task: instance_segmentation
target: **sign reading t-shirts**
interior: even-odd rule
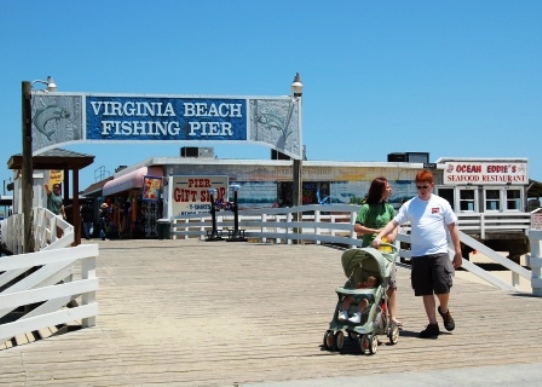
[[[223,200],[227,200],[228,176],[187,175],[189,176],[174,176],[170,177],[169,187],[173,187],[169,191],[172,214],[173,217],[183,215],[205,213],[209,213],[211,209],[210,196],[210,190],[214,189],[216,192],[213,199],[216,201]]]

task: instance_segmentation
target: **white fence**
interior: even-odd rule
[[[98,254],[98,245],[82,245],[77,247],[45,251],[34,253],[1,257],[0,265],[0,321],[6,321],[0,325],[0,344],[18,335],[61,324],[82,320],[82,327],[94,326],[98,309],[95,294],[98,288],[98,282],[95,269],[95,259]]]
[[[73,226],[55,216],[46,209],[34,209],[35,213],[34,232],[36,248],[41,251],[27,254],[16,254],[22,250],[22,215],[14,215],[2,222],[2,241],[15,255],[0,257],[0,349],[7,340],[18,341],[17,338],[38,332],[40,337],[47,336],[46,331],[53,327],[74,323],[83,327],[94,326],[98,308],[96,300],[96,292],[98,288],[98,279],[96,275],[96,258],[98,254],[98,245],[82,245],[75,247],[68,247],[73,243],[74,237]]]
[[[533,295],[538,296],[542,296],[542,230],[530,230],[529,235],[531,247],[531,253],[527,257],[527,264],[531,269],[532,274],[531,281],[531,286],[533,290]]]
[[[292,243],[297,240],[344,245],[350,248],[361,247],[361,241],[352,229],[360,206],[354,205],[310,205],[295,208],[257,209],[239,211],[238,225],[245,237],[263,242],[273,241],[277,243]],[[530,228],[530,213],[504,214],[468,214],[460,213],[458,217],[461,242],[482,253],[495,262],[507,268],[511,274],[510,284],[502,280],[469,261],[464,260],[463,268],[484,280],[504,290],[519,291],[519,276],[531,280],[534,295],[540,291],[540,266],[538,270],[538,279],[528,270],[489,248],[468,235],[469,232],[485,237],[487,232],[522,232],[531,237],[531,246],[535,243]],[[175,238],[197,237],[205,240],[213,230],[211,214],[185,215],[171,220],[171,235]],[[224,211],[216,214],[216,232],[227,241],[234,226],[234,213]],[[397,242],[409,243],[408,227],[401,229]],[[410,249],[400,249],[400,256],[406,260],[410,260]],[[531,258],[531,263],[541,263],[540,248],[535,256],[540,259]],[[302,219],[294,222],[296,211],[303,211]],[[454,254],[451,247],[450,254]]]
[[[353,230],[353,225],[360,207],[348,205],[332,205],[328,206],[314,205],[309,205],[295,208],[276,208],[254,209],[239,211],[239,229],[243,231],[246,238],[252,238],[261,239],[263,243],[273,239],[277,243],[292,243],[296,240],[313,241],[317,243],[327,243],[346,244],[352,247],[361,246],[361,242]],[[212,231],[212,219],[210,214],[197,214],[172,219],[171,234],[176,238],[199,237],[203,239]],[[234,217],[232,212],[225,211],[217,213],[216,219],[218,233],[226,236],[234,227]],[[302,217],[299,221],[295,221],[297,208],[302,211]]]
[[[474,232],[480,235],[481,239],[486,239],[486,232],[522,232],[527,235],[531,227],[531,213],[504,213],[496,212],[494,213],[462,213],[458,214],[458,225],[460,230],[466,233]]]
[[[35,251],[50,249],[55,249],[70,246],[74,241],[74,227],[70,224],[45,208],[33,208],[33,226]],[[23,237],[24,229],[23,214],[15,214],[1,221],[1,227],[2,243],[4,248],[14,254],[23,254]]]

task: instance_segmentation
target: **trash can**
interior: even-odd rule
[[[157,222],[157,228],[158,238],[161,239],[170,239],[170,220],[168,219],[159,219]]]

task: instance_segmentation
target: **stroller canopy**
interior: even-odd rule
[[[365,248],[357,248],[346,250],[341,257],[341,261],[344,273],[347,278],[350,279],[355,271],[361,267],[367,272],[378,273],[381,279],[388,277],[390,273],[389,267],[393,264],[394,259],[390,254],[386,254],[372,247],[367,247]]]

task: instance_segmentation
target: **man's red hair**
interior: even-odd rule
[[[426,182],[430,184],[433,184],[433,176],[431,172],[427,170],[422,170],[417,173],[415,181],[418,182]]]

